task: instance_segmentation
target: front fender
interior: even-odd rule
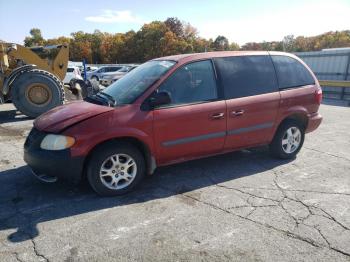
[[[151,154],[154,155],[153,132],[153,124],[151,118],[147,118],[139,125],[135,124],[135,127],[127,126],[117,122],[113,118],[113,114],[106,113],[81,122],[69,128],[63,132],[65,135],[74,136],[77,142],[71,149],[71,156],[86,156],[97,146],[109,140],[125,138],[132,138],[137,140],[146,146]]]

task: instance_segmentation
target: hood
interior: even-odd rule
[[[48,132],[57,133],[70,126],[87,119],[106,112],[114,110],[113,108],[94,104],[82,101],[77,102],[72,102],[62,106],[57,107],[45,113],[39,117],[34,121],[34,127],[42,131]]]

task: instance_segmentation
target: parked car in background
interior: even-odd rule
[[[100,81],[98,80],[102,79],[103,75],[107,73],[115,72],[123,68],[123,65],[117,65],[113,66],[103,66],[95,70],[91,71],[90,71],[86,73],[87,79],[91,80]]]
[[[94,66],[86,66],[86,72],[94,71],[98,69],[98,67]],[[84,77],[85,73],[84,68],[82,65],[80,68],[82,77]]]
[[[114,82],[118,80],[129,72],[136,68],[138,66],[136,65],[132,65],[128,66],[125,66],[123,67],[119,70],[115,72],[112,72],[103,74],[103,75],[100,80],[100,84],[104,86],[108,86]]]
[[[280,52],[245,52],[214,52],[180,55],[154,59],[143,64],[96,95],[84,101],[64,105],[56,108],[37,118],[24,146],[24,159],[40,179],[52,181],[59,178],[77,181],[86,178],[97,193],[110,196],[126,193],[139,184],[145,175],[153,173],[156,167],[263,145],[269,145],[272,156],[283,159],[293,159],[302,147],[306,133],[313,131],[321,124],[322,117],[318,112],[322,97],[322,90],[315,76],[305,63],[294,55]]]
[[[73,79],[78,79],[82,80],[83,79],[80,72],[79,68],[75,66],[70,66],[68,67],[67,68],[67,72],[63,81],[63,83],[68,84]]]

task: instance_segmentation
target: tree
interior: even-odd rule
[[[164,40],[165,34],[168,30],[164,22],[156,21],[144,25],[141,29],[136,35],[138,47],[142,51],[141,53],[143,54],[142,61],[144,61],[158,57],[160,57],[163,52],[162,47],[162,43]]]
[[[330,48],[350,46],[350,30],[330,32],[311,37],[299,36],[295,38],[291,35],[284,37],[281,41],[261,42],[254,42],[246,43],[240,48],[238,44],[231,42],[231,44],[225,36],[218,36],[215,40],[198,37],[198,30],[189,23],[181,22],[178,18],[170,17],[165,22],[155,21],[143,25],[141,29],[136,32],[132,30],[125,33],[118,33],[114,34],[106,33],[96,30],[92,33],[88,33],[81,31],[73,32],[69,38],[63,36],[46,40],[42,37],[40,29],[34,28],[30,30],[30,36],[27,36],[24,41],[26,46],[69,44],[70,48],[69,59],[75,61],[81,61],[85,58],[88,63],[140,63],[153,58],[170,55],[186,53],[228,50],[263,50],[297,52],[322,50],[324,48]]]
[[[284,37],[282,41],[283,47],[283,51],[287,52],[291,52],[295,51],[295,42],[294,35],[288,35]]]
[[[32,36],[27,36],[24,40],[24,42],[25,46],[29,47],[34,46],[42,46],[44,43],[44,38],[42,37],[41,30],[37,28],[32,28],[30,31],[30,35]]]
[[[198,30],[189,23],[183,23],[183,30],[184,34],[183,36],[187,41],[191,41],[197,38],[198,36]]]
[[[240,49],[240,47],[237,43],[233,42],[229,45],[229,50],[232,51],[236,51]]]
[[[184,27],[182,23],[178,18],[174,17],[170,17],[165,20],[165,22],[164,22],[168,29],[176,35],[176,37],[184,37]]]
[[[245,44],[241,47],[241,50],[262,50],[262,44],[254,42],[250,42]]]
[[[215,51],[220,51],[229,50],[229,43],[228,39],[224,36],[219,35],[214,41],[213,43],[213,47]]]

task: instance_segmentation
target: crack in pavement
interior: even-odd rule
[[[33,246],[34,254],[35,252],[36,256],[43,258],[45,262],[46,261],[49,262],[49,259],[47,258],[37,250],[36,243],[32,237],[31,239],[30,239]]]
[[[30,242],[31,242],[33,251],[36,256],[47,262],[49,262],[49,259],[44,256],[46,255],[44,255],[38,251],[36,241],[35,243],[34,236],[31,231],[32,231],[31,228],[33,224],[33,222],[30,216],[23,213],[20,210],[17,202],[13,202],[13,204],[15,208],[15,212],[16,213],[11,216],[12,217],[18,216],[24,218],[25,221],[27,221],[22,229],[21,233],[27,237]],[[20,197],[20,193],[18,188],[18,184],[15,185],[16,193],[16,198],[19,199]],[[22,261],[19,257],[20,254],[17,252],[13,253],[18,261]],[[17,228],[17,234],[18,232],[19,228],[18,230]]]
[[[295,189],[284,189],[284,191],[293,192],[300,192],[311,193],[326,194],[343,195],[350,196],[350,193],[338,192],[331,192],[321,191],[313,190]],[[257,190],[271,190],[278,191],[280,190],[276,188],[262,187],[253,187],[241,186],[241,188]],[[231,187],[229,188],[233,189],[235,189],[237,188]]]
[[[317,149],[311,148],[304,146],[304,148],[309,150],[317,152],[328,155],[334,157],[342,159],[349,161],[350,161],[350,159],[346,158],[347,157],[340,156],[327,152],[322,151]]]
[[[285,189],[279,185],[278,181],[279,175],[285,173],[282,171],[278,172],[272,168],[272,169],[266,167],[260,163],[261,166],[268,170],[272,170],[273,174],[275,176],[273,180],[276,187],[275,190],[280,191],[284,198],[279,199],[263,196],[256,195],[250,192],[247,192],[241,189],[226,186],[218,183],[210,176],[204,174],[212,183],[216,187],[232,190],[248,195],[249,197],[253,197],[272,201],[277,204],[271,206],[278,206],[294,221],[295,225],[292,231],[281,229],[266,223],[262,223],[248,217],[255,212],[259,207],[259,206],[254,207],[253,205],[246,207],[252,207],[253,209],[245,216],[231,212],[230,209],[221,208],[221,207],[181,192],[180,194],[193,200],[212,207],[216,209],[233,215],[271,229],[275,230],[288,236],[305,242],[319,248],[321,247],[325,247],[348,257],[350,257],[350,253],[333,246],[323,233],[322,233],[320,228],[316,225],[317,226],[312,226],[304,224],[304,221],[309,217],[313,215],[318,216],[322,216],[334,222],[340,226],[345,230],[349,230],[349,228],[340,222],[336,220],[333,216],[321,208],[316,206],[310,206],[302,201],[294,195],[295,198],[288,196]],[[300,204],[304,206],[308,211],[308,215],[300,219],[294,216],[290,212],[287,208],[283,206],[283,203],[286,199]],[[326,244],[320,243],[315,240],[311,238],[302,236],[293,232],[301,224],[307,227],[315,229],[319,233],[320,237],[324,240]],[[312,211],[312,209],[317,209],[327,215],[319,215]],[[251,204],[248,200],[247,204]]]
[[[304,237],[294,233],[287,230],[280,229],[268,224],[259,222],[248,217],[243,216],[230,212],[230,211],[220,207],[208,202],[204,201],[192,196],[182,193],[181,195],[203,204],[211,207],[217,210],[219,210],[231,215],[238,217],[242,219],[247,220],[254,223],[267,228],[272,229],[285,235],[304,242],[318,248],[325,247],[349,257],[350,257],[350,253],[348,253],[338,249],[331,246],[326,246],[319,243],[310,238]]]

